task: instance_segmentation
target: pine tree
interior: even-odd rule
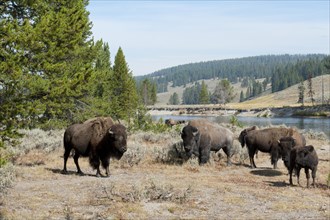
[[[240,96],[240,102],[243,102],[245,99],[243,91],[241,91]]]
[[[139,88],[139,95],[141,100],[144,105],[153,105],[156,103],[157,99],[157,90],[156,85],[155,83],[151,83],[149,79],[145,79],[140,83]]]
[[[209,104],[210,102],[210,97],[208,91],[207,86],[204,81],[202,81],[201,90],[199,94],[199,104]]]
[[[308,77],[308,93],[307,91],[308,96],[312,99],[311,100],[313,106],[315,101],[314,97],[315,91],[313,89],[312,81],[312,77],[313,77],[311,73],[310,73]]]
[[[113,112],[112,108],[109,104],[111,93],[111,84],[112,80],[113,72],[111,65],[110,49],[108,43],[98,40],[95,45],[95,50],[97,51],[97,55],[94,62],[94,67],[89,81],[88,82],[88,93],[82,98],[83,103],[88,103],[82,109],[79,115],[75,115],[78,121],[82,121],[88,118],[99,116],[112,116]]]
[[[251,94],[251,90],[249,85],[247,88],[247,89],[245,97],[246,99],[250,98]]]
[[[138,97],[136,89],[136,84],[131,72],[125,59],[124,54],[120,46],[118,50],[114,60],[113,73],[111,85],[111,92],[112,92],[110,100],[111,106],[114,111],[114,117],[120,119],[124,119],[129,120],[133,115],[138,106]]]
[[[152,84],[151,93],[151,104],[154,105],[157,101],[157,88],[156,83],[154,83]]]
[[[93,88],[92,89],[92,93],[94,97],[98,97],[101,98],[105,96],[106,96],[107,90],[109,90],[109,85],[111,81],[112,68],[111,65],[110,49],[108,43],[103,43],[103,40],[100,40],[96,42],[97,55],[95,63],[95,70],[90,80]]]
[[[77,111],[76,104],[88,91],[86,85],[92,72],[92,66],[95,55],[91,33],[91,24],[88,19],[87,4],[85,0],[69,1],[61,0],[37,1],[3,0],[0,6],[0,32],[1,36],[0,61],[0,100],[1,104],[0,117],[1,128],[5,128],[1,134],[2,139],[7,138],[9,133],[17,128],[25,126],[35,127],[37,122],[48,123],[54,120],[67,120],[73,117],[73,113]]]
[[[230,102],[236,95],[235,93],[234,95],[234,91],[233,87],[227,79],[219,81],[211,97],[212,103],[217,104],[217,103],[221,104],[225,104]]]
[[[169,103],[171,105],[176,105],[180,104],[179,99],[179,97],[177,93],[175,92],[170,96]]]
[[[300,104],[304,105],[304,94],[305,90],[304,81],[302,81],[298,87],[299,94],[298,103],[302,103]]]

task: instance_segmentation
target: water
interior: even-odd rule
[[[251,126],[255,125],[259,127],[267,126],[284,125],[288,127],[296,127],[296,128],[308,131],[311,130],[317,132],[323,132],[330,138],[330,118],[317,118],[295,117],[274,117],[270,118],[256,117],[238,117],[237,118],[240,123],[244,126]],[[171,118],[175,120],[191,120],[199,118],[205,118],[212,121],[219,123],[229,123],[231,116],[207,116],[185,115],[152,115],[153,120],[158,121],[161,117],[164,121],[167,119]]]

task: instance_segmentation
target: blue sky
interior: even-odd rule
[[[92,32],[95,39],[102,39],[109,44],[111,53],[112,63],[119,46],[123,49],[128,64],[134,76],[148,74],[158,70],[187,63],[262,55],[275,54],[296,54],[319,53],[330,54],[329,38],[330,26],[330,9],[329,0],[319,1],[178,1],[122,1],[90,0],[87,9],[90,13],[90,19],[93,24]]]

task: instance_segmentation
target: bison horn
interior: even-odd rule
[[[115,133],[110,129],[109,130],[109,134],[111,134],[111,135]]]
[[[195,132],[193,132],[193,136],[194,136],[198,135],[199,131],[198,130]]]

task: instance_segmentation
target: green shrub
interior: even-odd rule
[[[151,115],[147,113],[147,109],[143,106],[140,106],[137,110],[137,111],[134,117],[133,118],[133,123],[130,127],[130,130],[135,131],[139,131],[137,130],[144,131],[152,131],[156,133],[161,133],[167,131],[169,131],[171,128],[165,124],[162,118],[157,122],[154,122],[152,119]]]
[[[237,126],[242,128],[243,126],[241,122],[239,122],[238,118],[236,116],[232,115],[230,119],[230,124],[234,125],[232,126]]]

